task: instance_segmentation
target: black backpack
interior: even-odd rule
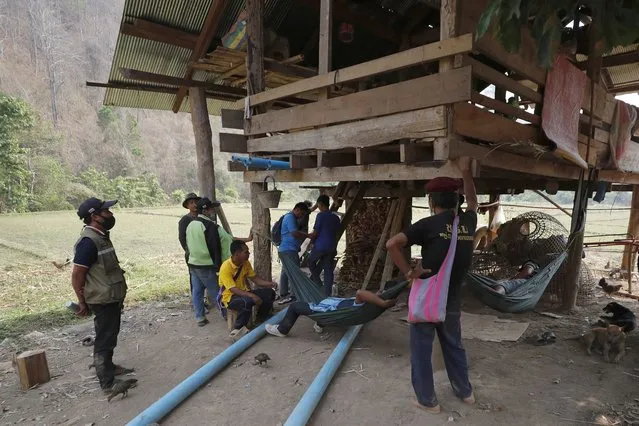
[[[286,215],[287,214],[285,214],[278,219],[272,227],[271,232],[271,239],[274,245],[278,246],[281,244],[282,240],[281,229],[283,220]]]

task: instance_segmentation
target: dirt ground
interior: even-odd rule
[[[609,419],[627,403],[639,396],[639,335],[629,334],[627,342],[630,351],[620,364],[608,364],[599,356],[587,356],[577,340],[566,340],[578,335],[611,299],[598,292],[598,301],[573,316],[556,319],[533,313],[518,315],[500,315],[467,296],[463,304],[466,312],[496,314],[500,317],[530,322],[530,327],[520,341],[505,343],[465,340],[477,404],[469,407],[455,400],[439,360],[436,374],[438,394],[444,412],[439,415],[428,415],[413,407],[408,344],[408,326],[400,320],[407,311],[388,312],[375,321],[365,326],[312,418],[312,425],[432,425],[454,423],[465,425],[506,425],[605,424],[603,414]],[[139,382],[126,399],[117,398],[109,403],[99,389],[94,375],[88,370],[92,349],[81,345],[78,340],[93,333],[91,321],[57,330],[30,333],[22,338],[2,342],[0,349],[0,424],[69,425],[123,425],[229,345],[224,320],[212,315],[210,324],[203,328],[196,327],[186,298],[163,302],[155,302],[126,311],[115,361],[135,368]],[[267,336],[250,348],[219,375],[188,399],[161,423],[174,425],[201,424],[282,424],[342,336],[344,330],[332,329],[321,335],[313,332],[311,320],[302,317],[287,340]],[[13,351],[46,348],[50,370],[54,378],[48,383],[26,392],[21,392],[10,362]],[[551,346],[534,346],[526,340],[546,330],[554,330],[559,340]],[[252,365],[253,357],[260,352],[267,352],[272,359],[266,368]],[[636,312],[636,303],[626,299],[621,301]]]

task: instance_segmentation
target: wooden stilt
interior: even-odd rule
[[[45,352],[44,350],[34,350],[32,351],[27,351],[15,356],[14,359],[15,367],[19,377],[22,390],[27,390],[36,385],[46,383],[51,379]]]
[[[207,106],[205,89],[193,87],[189,89],[189,98],[191,109],[191,118],[195,139],[197,163],[197,174],[200,196],[215,200],[215,182],[212,139],[212,133]]]
[[[362,290],[366,290],[374,272],[376,268],[378,262],[384,249],[386,241],[389,237],[389,233],[391,225],[396,214],[398,200],[393,200],[391,203],[383,230],[381,234],[375,251],[368,270],[361,288]]]

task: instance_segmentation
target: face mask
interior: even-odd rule
[[[106,229],[104,230],[109,230],[113,228],[115,226],[116,220],[114,216],[107,217],[99,216],[103,218],[102,226]]]

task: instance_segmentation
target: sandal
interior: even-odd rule
[[[136,370],[133,368],[128,368],[117,365],[115,365],[114,371],[114,375],[116,376],[133,373]]]

